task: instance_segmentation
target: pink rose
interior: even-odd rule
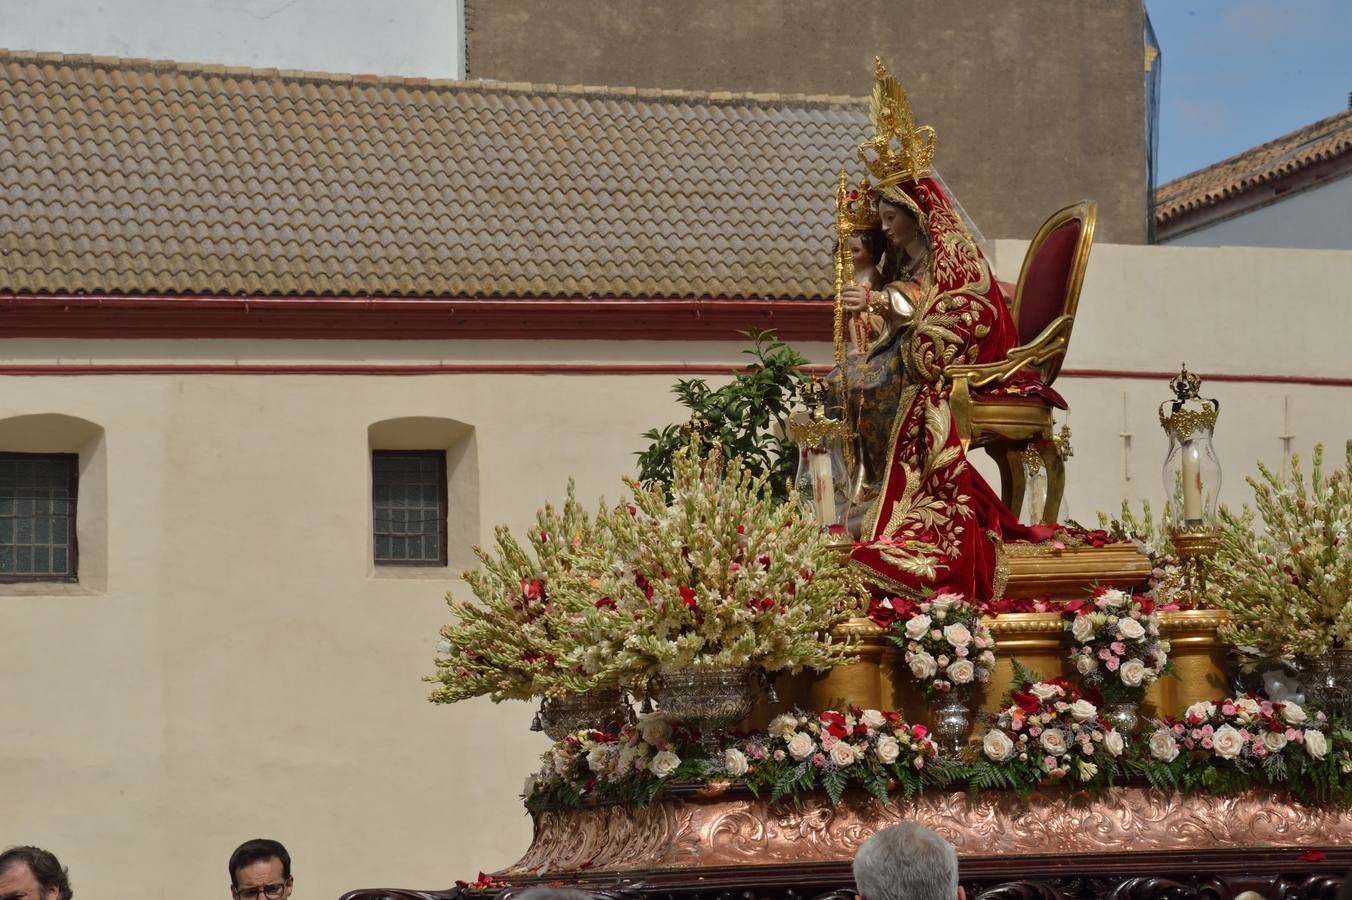
[[[826,762],[826,758],[824,754],[820,753],[816,753],[811,758],[812,765],[819,768],[824,766]]]
[[[1105,662],[1105,668],[1109,671],[1116,671],[1120,665],[1120,660],[1114,656],[1110,656]]]

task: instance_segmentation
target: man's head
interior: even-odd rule
[[[73,894],[67,872],[52,853],[32,846],[22,846],[9,849],[0,854],[0,900],[70,900]]]
[[[860,846],[852,863],[857,893],[865,900],[965,900],[965,893],[958,883],[958,867],[956,851],[946,840],[936,833],[914,822],[904,822],[879,831]]]
[[[282,844],[274,840],[260,838],[246,841],[231,854],[228,866],[231,879],[231,894],[239,900],[280,900],[291,896],[293,885],[290,854]]]

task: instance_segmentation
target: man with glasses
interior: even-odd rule
[[[229,860],[232,896],[238,900],[280,900],[291,897],[293,885],[290,854],[281,843],[271,839],[253,839],[246,842],[234,851]]]

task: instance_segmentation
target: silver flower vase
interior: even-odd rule
[[[652,691],[660,712],[668,718],[699,729],[702,743],[708,748],[716,738],[717,733],[727,730],[748,716],[753,709],[756,689],[761,680],[760,671],[750,668],[712,670],[677,670],[660,672],[652,681]]]
[[[580,730],[588,729],[611,730],[629,720],[632,711],[622,691],[617,688],[609,688],[553,699],[544,699],[536,716],[531,729],[542,731],[554,741],[558,741]]]
[[[1132,738],[1139,726],[1139,701],[1112,701],[1104,704],[1103,718],[1107,722],[1126,739]]]
[[[933,711],[933,727],[932,734],[941,757],[953,760],[960,760],[973,727],[973,717],[969,697],[963,691],[955,691],[944,694]]]
[[[1346,713],[1349,708],[1349,696],[1352,691],[1352,648],[1339,648],[1322,655],[1302,658],[1300,665],[1301,670],[1300,681],[1307,703],[1320,707],[1330,714]]]

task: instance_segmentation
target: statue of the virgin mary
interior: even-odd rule
[[[886,244],[878,279],[859,278],[841,293],[846,312],[875,321],[881,336],[843,368],[846,412],[859,438],[857,497],[867,502],[850,563],[880,591],[916,597],[935,591],[955,591],[977,600],[991,599],[998,591],[997,564],[1005,540],[1045,540],[1051,528],[1022,526],[967,459],[950,412],[946,366],[1000,360],[1018,339],[1007,301],[979,247],[932,169],[937,134],[931,126],[915,126],[905,91],[879,62],[870,108],[874,135],[858,151],[873,179],[877,225]]]

